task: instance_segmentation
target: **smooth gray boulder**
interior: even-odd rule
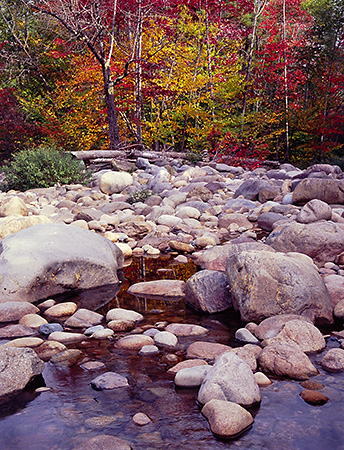
[[[280,314],[290,313],[303,315],[319,323],[329,324],[333,322],[332,307],[330,298],[324,283],[315,266],[305,255],[276,253],[260,251],[248,251],[235,254],[228,259],[227,268],[227,278],[232,298],[234,309],[240,312],[241,318],[244,322],[259,322],[268,317]]]
[[[292,195],[293,204],[302,205],[313,199],[318,199],[328,204],[344,204],[344,180],[338,180],[328,177],[324,178],[307,178],[302,180],[295,188]]]
[[[270,246],[278,252],[299,252],[310,256],[317,265],[321,266],[327,262],[334,262],[337,256],[341,254],[344,250],[344,228],[339,224],[328,221],[321,220],[313,223],[303,224],[295,222],[291,222],[274,230],[266,240],[266,244]]]
[[[318,199],[313,199],[303,206],[296,218],[296,221],[300,223],[312,223],[321,220],[330,220],[332,216],[332,210],[330,206],[326,203]]]
[[[253,373],[248,364],[235,354],[231,352],[227,352],[221,355],[206,375],[199,391],[198,400],[201,404],[205,404],[213,399],[230,401],[244,406],[248,406],[261,401],[259,388],[255,380]]]
[[[232,307],[232,305],[230,293],[226,287],[227,285],[226,275],[222,272],[210,270],[202,270],[191,276],[187,281],[185,287],[185,302],[198,310],[210,313],[220,312]]]
[[[42,373],[45,365],[43,361],[39,359],[34,350],[27,348],[16,348],[2,345],[0,348],[0,403],[7,401],[12,396],[23,390],[34,378]]]
[[[41,224],[23,230],[2,240],[0,246],[0,302],[11,301],[24,301],[33,302],[58,294],[78,290],[82,290],[118,283],[117,271],[123,267],[123,254],[117,246],[103,237],[87,230],[59,223],[60,224]]]

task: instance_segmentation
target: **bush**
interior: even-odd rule
[[[5,174],[5,179],[2,188],[5,190],[13,189],[23,191],[36,188],[45,188],[53,186],[56,184],[71,184],[78,183],[87,184],[91,178],[91,173],[85,169],[83,163],[77,160],[69,153],[65,153],[61,150],[54,147],[49,147],[44,146],[34,149],[20,151],[14,155],[13,160],[2,168]]]

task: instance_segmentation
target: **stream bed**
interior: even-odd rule
[[[312,406],[304,402],[299,395],[303,389],[298,381],[272,379],[273,384],[261,389],[262,400],[260,405],[250,410],[255,420],[252,428],[235,440],[220,440],[213,435],[197,404],[197,389],[177,389],[167,369],[173,365],[168,358],[170,351],[164,350],[153,356],[142,356],[137,353],[117,349],[113,340],[88,340],[73,347],[82,349],[84,357],[83,361],[102,361],[107,368],[89,371],[82,369],[79,364],[69,367],[60,367],[47,362],[40,383],[51,389],[39,393],[35,392],[35,385],[23,393],[14,401],[0,407],[0,450],[72,450],[86,440],[100,434],[114,435],[128,442],[134,450],[212,450],[241,449],[290,450],[294,449],[311,450],[344,450],[344,374],[324,372],[317,362],[321,361],[322,353],[310,356],[319,371],[319,375],[311,379],[326,385],[322,392],[330,399],[324,406]],[[168,302],[135,298],[126,292],[128,286],[136,282],[163,278],[182,279],[187,280],[196,270],[194,263],[171,265],[169,258],[149,259],[134,259],[124,271],[125,279],[119,292],[114,292],[111,300],[101,301],[101,295],[93,296],[93,308],[104,315],[110,309],[118,306],[138,311],[144,315],[144,325],[165,321],[199,324],[209,329],[207,336],[180,338],[178,346],[173,352],[181,360],[185,359],[186,347],[197,339],[237,346],[234,337],[235,331],[242,326],[237,315],[231,312],[211,315],[200,314],[186,305],[184,301]],[[130,386],[109,391],[96,391],[89,386],[92,379],[106,371],[115,371],[128,378]],[[150,416],[151,423],[144,426],[135,425],[131,418],[140,411]],[[88,307],[92,301],[81,296],[67,298]],[[327,347],[339,347],[339,343],[329,337]]]

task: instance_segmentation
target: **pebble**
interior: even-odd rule
[[[146,414],[142,413],[136,413],[133,417],[132,419],[135,425],[142,426],[149,424],[151,421],[151,420]]]

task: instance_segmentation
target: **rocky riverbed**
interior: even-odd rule
[[[153,360],[162,369],[152,377],[173,380],[171,388],[195,392],[194,405],[208,425],[213,444],[204,448],[217,448],[218,439],[254,434],[256,417],[264,407],[264,397],[284,379],[303,383],[299,399],[311,408],[325,408],[341,396],[341,392],[318,381],[331,374],[344,372],[343,328],[344,306],[344,175],[338,166],[316,165],[302,171],[288,164],[273,170],[259,168],[252,171],[220,164],[191,167],[175,161],[153,164],[139,158],[134,171],[104,171],[96,173],[91,187],[65,186],[19,192],[1,193],[0,313],[1,365],[0,382],[2,405],[19,402],[25,387],[41,375],[49,389],[49,370],[82,371],[96,375],[88,377],[89,389],[129,399],[134,389],[133,375],[126,364],[117,366],[93,350],[98,347],[129,361],[139,357],[141,369]],[[194,320],[191,310],[177,320],[150,320],[157,311],[133,307],[132,301],[118,303],[116,295],[123,284],[123,271],[130,269],[131,258],[158,257],[169,254],[177,266],[193,264],[200,269],[197,273],[179,276],[170,268],[157,268],[154,280],[146,281],[144,262],[140,266],[141,281],[131,283],[128,292],[140,304],[151,302],[186,302],[202,317],[231,317],[236,314],[243,322],[237,324],[234,339],[223,338],[223,326],[214,319],[205,325]],[[171,448],[169,439],[141,444],[112,425],[116,421],[99,414],[100,425],[87,434],[82,426],[69,442],[54,448],[76,449],[111,448]],[[151,438],[159,430],[159,419],[149,410],[138,409],[130,418],[131,426],[146,429]],[[89,294],[74,299],[77,289]],[[169,395],[164,387],[164,397]]]

